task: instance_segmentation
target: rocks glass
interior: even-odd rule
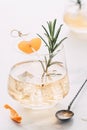
[[[10,96],[19,102],[25,107],[33,109],[47,109],[52,107],[59,103],[68,93],[69,91],[69,82],[67,68],[66,63],[64,50],[64,46],[62,44],[58,49],[58,51],[54,54],[44,54],[34,53],[30,55],[29,56],[29,60],[18,63],[13,66],[10,71],[8,81],[8,92]],[[47,69],[47,61],[49,61],[50,65]]]

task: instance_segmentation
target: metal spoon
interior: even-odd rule
[[[74,113],[70,110],[71,106],[80,92],[84,86],[87,81],[87,78],[82,85],[77,93],[68,106],[68,109],[66,110],[61,110],[57,111],[55,115],[59,120],[64,121],[71,119],[73,117]]]

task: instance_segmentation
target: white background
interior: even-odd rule
[[[25,57],[16,51],[16,44],[22,39],[18,38],[12,38],[10,34],[11,30],[13,29],[17,29],[25,33],[40,33],[42,29],[41,25],[46,23],[46,21],[52,20],[56,18],[59,25],[63,23],[63,15],[66,4],[67,1],[63,0],[42,0],[44,1],[38,0],[0,0],[0,130],[49,130],[47,129],[54,130],[82,130],[87,129],[87,88],[85,87],[82,93],[74,104],[72,108],[75,114],[76,115],[72,118],[74,119],[69,122],[63,123],[58,122],[55,116],[55,112],[62,107],[67,108],[67,106],[81,85],[84,81],[87,75],[87,39],[77,35],[69,31],[65,24],[64,24],[61,36],[67,36],[68,38],[64,43],[65,48],[66,60],[69,75],[70,85],[70,91],[69,93],[63,101],[55,108],[48,110],[34,111],[26,109],[23,108],[12,99],[11,98],[8,94],[7,89],[7,80],[9,72],[10,69],[12,65],[18,61],[23,60]],[[12,106],[23,116],[23,120],[21,124],[19,125],[15,124],[14,122],[10,120],[9,116],[9,112],[2,107],[7,103]]]

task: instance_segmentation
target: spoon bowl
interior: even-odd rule
[[[59,110],[61,111],[57,111],[55,115],[59,120],[63,121],[71,119],[74,115],[74,113],[72,111],[68,110]]]

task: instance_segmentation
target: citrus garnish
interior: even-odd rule
[[[34,38],[30,41],[22,41],[18,44],[18,48],[25,53],[29,54],[34,52],[38,50],[40,48],[41,44],[41,39],[39,38]]]
[[[15,110],[10,106],[7,104],[4,105],[5,108],[10,110],[10,118],[14,121],[18,123],[21,123],[22,117],[20,116],[19,115],[16,111],[17,110]]]

